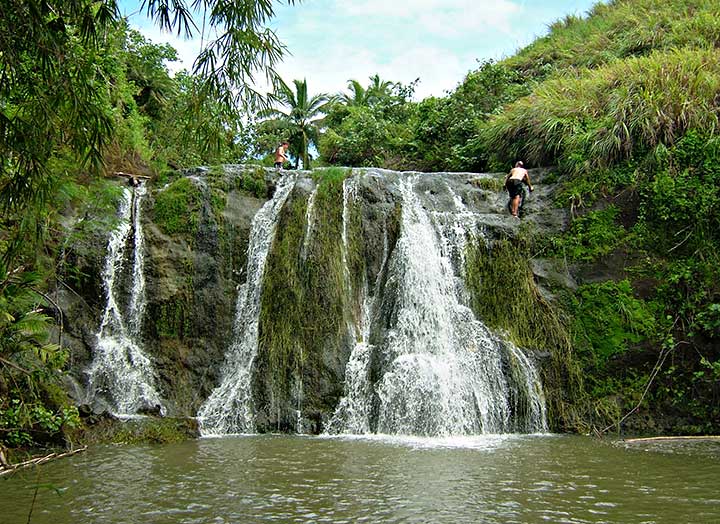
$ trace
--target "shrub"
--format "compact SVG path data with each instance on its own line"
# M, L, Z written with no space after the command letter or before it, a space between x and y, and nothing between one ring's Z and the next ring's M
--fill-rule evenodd
M609 254L619 245L626 236L625 228L615 222L619 211L617 207L612 205L604 209L593 211L573 220L570 228L564 235L551 239L552 250L556 255L574 260L590 262Z
M632 288L628 280L622 280L618 282L609 281L584 285L579 288L575 296L574 311L575 322L574 326L576 347L583 352L584 356L601 367L612 357L645 340L650 340L657 336L657 325L653 311L645 302L634 297Z

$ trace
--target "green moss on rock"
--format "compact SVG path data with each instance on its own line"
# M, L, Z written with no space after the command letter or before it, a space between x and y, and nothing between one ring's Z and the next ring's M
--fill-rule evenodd
M343 224L343 181L348 174L348 170L324 170L316 176L318 186L314 209L315 228L304 259L302 253L305 232L308 195L294 190L280 215L276 236L269 254L264 276L259 330L260 342L257 376L264 377L266 391L260 395L268 401L280 405L288 402L299 380L304 386L303 409L312 412L331 410L342 392L342 369L336 369L327 361L334 359L346 333L347 320L352 313L352 306L348 302L347 281L343 260L342 232ZM361 233L353 234L355 245L349 246L348 263L360 267L362 255ZM351 218L352 228L360 229L359 212L357 217ZM328 355L329 351L334 352L332 359Z
M200 194L190 178L180 178L164 189L157 193L153 213L154 221L165 234L172 235L184 235L193 236L197 230L198 224L197 212L200 205Z
M548 400L548 416L552 426L558 429L585 429L584 416L586 397L580 368L573 354L572 341L568 320L561 309L547 301L540 293L529 264L530 249L529 242L522 238L497 240L488 245L479 238L468 244L466 264L466 283L470 294L471 306L476 315L494 329L503 330L517 346L548 351L551 359L543 368L545 392Z
M115 418L103 417L88 425L80 435L80 442L87 444L113 443L118 444L164 444L178 442L199 437L199 428L196 420L188 418L165 418L149 417L122 421Z
M162 303L159 308L159 316L155 323L157 333L160 337L175 338L182 338L187 335L190 327L190 320L187 315L190 309L190 305L187 300L176 299Z
M254 169L246 171L239 177L235 178L235 188L257 198L268 198L268 188L265 179L266 172L263 168L258 167Z

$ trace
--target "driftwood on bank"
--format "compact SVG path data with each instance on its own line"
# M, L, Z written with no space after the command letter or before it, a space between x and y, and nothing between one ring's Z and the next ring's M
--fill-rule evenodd
M636 443L658 441L687 440L706 441L713 441L720 442L720 436L657 436L655 437L636 438L630 439L624 439L624 442L629 443Z
M126 177L142 179L149 179L152 177L145 175L141 175L129 173L119 171L114 173L115 176L119 176Z
M141 175L129 173L121 172L115 172L114 174L115 176L126 177L130 186L134 188L140 186L142 180L149 180L151 177L145 175Z
M42 464L58 459L74 455L87 450L87 446L62 453L52 453L48 455L31 459L16 464L0 465L0 476L8 475L21 469Z

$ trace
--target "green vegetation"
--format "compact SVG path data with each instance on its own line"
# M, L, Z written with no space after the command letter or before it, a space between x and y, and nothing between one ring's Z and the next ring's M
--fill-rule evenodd
M310 232L313 238L305 252L303 247L306 231L307 199L293 194L280 215L276 236L269 254L264 277L259 330L260 346L258 358L261 376L270 376L273 397L277 400L287 398L295 379L316 383L330 372L324 360L326 348L339 348L353 304L347 304L346 276L343 260L342 232L343 222L343 182L349 174L349 170L333 168L313 171L313 175L317 182L317 192L314 205L314 226ZM357 247L362 238L357 231L351 231L353 241L348 250L348 263L357 266L361 247ZM324 408L333 409L332 398L305 398L305 405L318 407L319 403L328 403ZM336 377L337 397L342 392L341 377ZM309 388L308 395L318 394L317 388Z
M517 345L548 350L569 345L568 332L565 322L538 292L528 260L530 254L527 243L520 242L514 243L507 239L494 241L491 246L486 246L483 241L478 239L471 243L467 251L466 282L471 292L471 306L478 316L492 325L508 332L511 338Z
M411 151L403 151L411 137L408 125L410 101L414 87L382 80L376 75L370 78L370 83L365 90L357 80L350 80L348 85L351 90L352 95L342 94L330 104L324 122L327 128L320 138L318 145L322 161L328 164L337 165L394 167L401 170Z
M571 174L582 174L611 166L652 150L659 145L670 147L690 129L716 129L718 125L718 102L715 96L720 88L720 68L715 50L684 49L670 52L656 52L646 57L630 58L579 74L570 72L547 81L536 88L532 94L506 107L504 112L491 120L484 132L486 148L497 153L496 160L508 163L518 157L537 165L546 165L560 159L564 168Z
M257 168L252 171L244 171L241 177L236 179L236 188L256 197L257 198L267 198L268 194L267 184L265 180L265 171L261 168Z
M167 234L174 235L180 234L192 239L198 227L198 216L199 196L197 187L190 178L180 178L158 193L153 211L154 222Z
M576 360L584 375L585 392L574 401L582 414L576 428L603 430L636 408L668 431L689 432L718 431L716 407L720 386L708 379L720 359L717 314L720 297L718 255L720 247L718 141L720 75L717 47L720 35L712 1L621 0L597 5L586 19L571 17L554 25L548 35L497 65L522 75L529 92L504 100L496 113L476 122L475 136L466 142L490 168L502 169L518 158L534 165L557 165L557 204L568 209L572 219L566 231L554 237L531 240L533 254L556 259L558 265L571 264L574 274L590 279L573 292L558 287L555 307L565 312L561 317L574 319L566 325ZM469 278L494 305L502 301L474 273L488 273L486 259L470 258ZM501 328L525 313L499 305L481 313ZM643 426L632 419L622 419L626 429L643 431ZM508 328L518 343L537 344ZM504 273L493 275L492 282L507 283ZM521 237L511 242L519 251L527 240Z
M111 418L102 418L91 427L84 430L79 434L83 442L92 443L137 444L166 444L180 442L197 437L199 433L196 421L189 419L165 417L167 418L150 418L122 421Z
M22 447L40 443L56 443L59 438L59 431L76 427L79 423L78 412L61 389L58 371L62 369L68 357L68 351L49 341L49 330L52 319L44 313L40 306L45 299L37 289L42 285L38 274L19 270L8 272L5 265L0 261L0 364L3 368L0 378L0 446Z
M559 429L579 428L585 425L587 402L584 392L582 373L574 356L572 334L569 318L539 293L529 263L531 245L526 234L514 242L509 239L496 240L489 246L479 237L468 245L467 252L465 281L470 293L470 304L476 315L492 327L506 333L510 340L518 346L549 352L549 364L544 366L545 384L550 419Z
M473 185L477 186L479 188L493 193L497 193L503 190L504 186L503 182L505 178L497 177L479 177L472 180Z
M587 284L580 287L575 297L574 309L576 350L581 353L585 351L587 359L596 361L596 366L601 367L611 358L618 354L626 352L630 347L643 341L652 340L659 332L656 318L650 304L635 298L629 281L624 280L619 282L608 281L597 284Z
M554 256L565 257L571 260L591 262L614 251L627 236L625 229L615 222L619 211L617 207L611 205L604 209L591 211L573 221L569 229L562 235L556 238L550 239Z
M190 320L188 317L188 311L190 308L189 299L185 296L165 303L160 306L159 317L155 320L154 325L157 330L157 334L161 337L181 339L186 336L190 327Z
M616 0L609 2L596 4L587 18L569 16L551 26L549 35L537 40L514 56L504 61L508 66L529 77L543 79L555 72L582 67L596 67L625 58L648 55L655 50L669 50L685 47L712 49L720 40L720 25L715 14L718 5L712 0Z
M308 151L311 144L316 144L319 132L317 123L329 102L330 98L325 94L318 94L311 97L308 93L307 80L294 80L295 91L282 81L278 82L275 97L282 107L268 109L260 113L265 117L274 117L266 123L270 130L283 130L287 135L280 140L276 140L273 146L273 152L280 142L287 140L295 153L296 159L295 168L299 168L299 162L302 161L303 169L310 169L310 159Z
M444 98L432 97L417 103L408 102L413 88L387 82L385 90L368 100L373 84L365 88L355 80L349 81L350 94L342 94L327 114L325 132L319 139L322 162L353 166L374 166L434 171L504 169L519 157L536 165L550 165L559 160L572 171L594 169L647 153L658 144L670 145L688 129L717 129L716 95L718 87L717 50L720 33L713 0L618 0L595 6L587 18L571 16L552 25L549 33L515 55L500 62L487 61L466 76L457 89Z
M248 83L257 71L278 78L273 69L284 49L274 32L264 28L273 13L273 2L205 2L207 30L217 31L217 39L208 40L192 72L170 77L165 62L176 58L175 50L165 45L154 45L126 26L115 0L12 0L4 3L0 27L0 158L0 332L0 445L26 445L61 439L68 426L76 423L65 394L55 386L65 368L65 350L48 343L48 333L55 322L61 331L63 319L48 289L58 285L79 295L96 295L97 276L85 273L96 255L87 245L111 223L115 214L117 191L109 190L102 177L119 171L149 175L171 167L242 159L247 148L247 133L239 124L238 111L259 101ZM184 2L145 1L143 11L163 29L191 35L199 28ZM181 231L194 226L179 220L185 194L178 188L159 207L168 231Z

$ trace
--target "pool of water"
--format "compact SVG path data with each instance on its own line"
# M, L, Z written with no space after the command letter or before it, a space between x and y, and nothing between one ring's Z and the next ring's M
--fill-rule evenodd
M689 446L627 445L574 436L533 435L513 436L504 435L445 439L386 437L337 437L245 436L196 440L173 445L103 446L0 481L0 523L27 523L30 509L32 523L143 523L364 522L493 523L720 522L720 444L698 443Z

